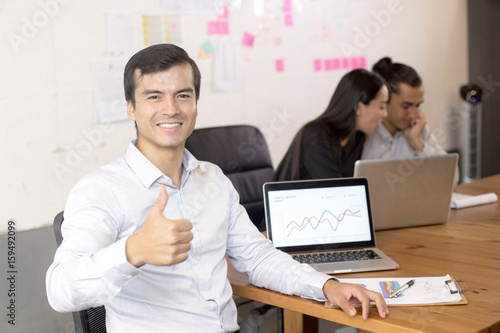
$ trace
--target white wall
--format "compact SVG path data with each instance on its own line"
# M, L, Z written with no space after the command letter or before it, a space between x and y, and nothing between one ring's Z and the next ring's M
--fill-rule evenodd
M244 31L255 34L256 38L253 48L249 50L250 59L243 60L244 72L244 89L238 92L213 92L212 87L213 59L199 59L198 48L208 37L215 44L222 36L207 36L206 21L217 19L215 15L184 16L185 48L198 64L203 75L197 127L236 124L254 124L265 132L275 166L279 162L298 128L324 110L337 83L346 70L314 72L312 59L342 57L348 54L339 47L344 42L360 49L353 55L366 56L369 69L381 57L388 55L395 61L410 64L421 74L426 89L424 109L430 124L445 148L453 148L447 114L456 101L458 87L467 81L467 51L466 0L448 0L303 0L303 13L294 13L294 27L281 27L276 31L281 37L281 45L263 44L259 36L259 19L253 15L253 1L243 0L239 6L230 9L230 37L240 40ZM0 124L2 160L0 178L0 233L6 232L9 219L16 220L18 231L50 225L55 214L64 208L65 198L77 180L93 169L123 154L130 139L135 138L135 130L131 122L97 125L93 105L93 81L90 64L92 60L106 56L106 12L140 13L160 8L159 0L135 1L128 0L90 1L58 0L57 14L39 27L21 44L14 48L10 39L14 35L23 36L23 27L42 11L41 4L53 3L57 0L0 0L0 111L3 119ZM325 24L330 35L326 41L314 41L314 33L318 24ZM268 0L272 14L282 21L281 0ZM276 58L285 58L285 72L277 73L273 64ZM368 30L370 36L363 39L359 32ZM55 165L67 167L58 170Z

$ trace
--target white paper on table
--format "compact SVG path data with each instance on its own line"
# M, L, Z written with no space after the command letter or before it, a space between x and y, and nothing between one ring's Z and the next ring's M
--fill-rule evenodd
M489 193L478 195L469 195L458 193L453 192L451 202L451 208L456 209L464 208L474 206L491 203L497 202L499 197L494 193Z
M440 303L451 303L460 302L462 299L460 292L452 293L446 281L453 279L448 275L435 277L397 278L357 278L337 279L341 282L352 283L361 285L366 288L381 293L384 297L387 305L412 305ZM389 298L390 293L396 290L411 279L415 279L415 283L396 298Z

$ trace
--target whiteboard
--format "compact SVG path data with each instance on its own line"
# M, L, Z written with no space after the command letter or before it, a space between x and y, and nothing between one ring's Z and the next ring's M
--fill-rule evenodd
M303 124L323 112L339 80L350 68L342 67L346 58L349 66L362 66L369 68L384 55L413 66L422 76L426 93L423 109L434 133L445 148L453 147L450 134L454 126L447 116L458 100L458 87L467 81L467 32L465 0L418 1L400 0L230 0L216 1L217 11L195 12L175 12L182 17L182 45L201 68L202 80L197 127L243 124L255 125L263 131L269 146L274 166L278 164L296 132ZM94 62L105 59L129 56L143 47L141 19L146 14L164 14L161 1L118 1L27 0L23 1L3 1L0 11L2 81L0 79L0 107L3 117L0 127L2 152L0 233L7 231L7 221L15 219L19 231L50 225L55 214L63 209L67 195L76 182L87 173L124 153L129 141L135 137L135 128L130 121L98 124L95 109L95 80L92 69ZM235 91L219 91L215 89L214 74L216 58L201 56L202 45L208 41L215 47L225 42L240 44L242 85ZM113 39L108 36L108 18L110 14L131 15L136 23L130 33L131 54L109 54L109 46ZM223 5L227 5L227 13L219 12ZM249 36L253 36L253 44L249 44Z

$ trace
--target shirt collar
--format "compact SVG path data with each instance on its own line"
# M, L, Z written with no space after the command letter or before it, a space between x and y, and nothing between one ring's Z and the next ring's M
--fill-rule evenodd
M152 163L138 150L136 146L137 140L133 140L129 144L125 157L125 161L140 180L146 188L150 188L157 180L160 184L167 185L171 185L172 183L170 178L166 176ZM200 167L199 161L188 151L184 149L183 157L182 161L183 165L183 180L187 174L193 170Z
M381 122L377 128L376 131L377 135L381 138L382 142L390 144L398 137L405 134L404 133L404 132L399 130L397 131L395 136L393 137L386 128L382 122Z

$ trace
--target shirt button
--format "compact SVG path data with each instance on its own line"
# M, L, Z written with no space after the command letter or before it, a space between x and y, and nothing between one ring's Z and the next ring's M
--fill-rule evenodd
M314 295L314 291L311 289L309 290L310 294Z
M133 276L131 275L124 275L125 279L129 280L133 278Z

